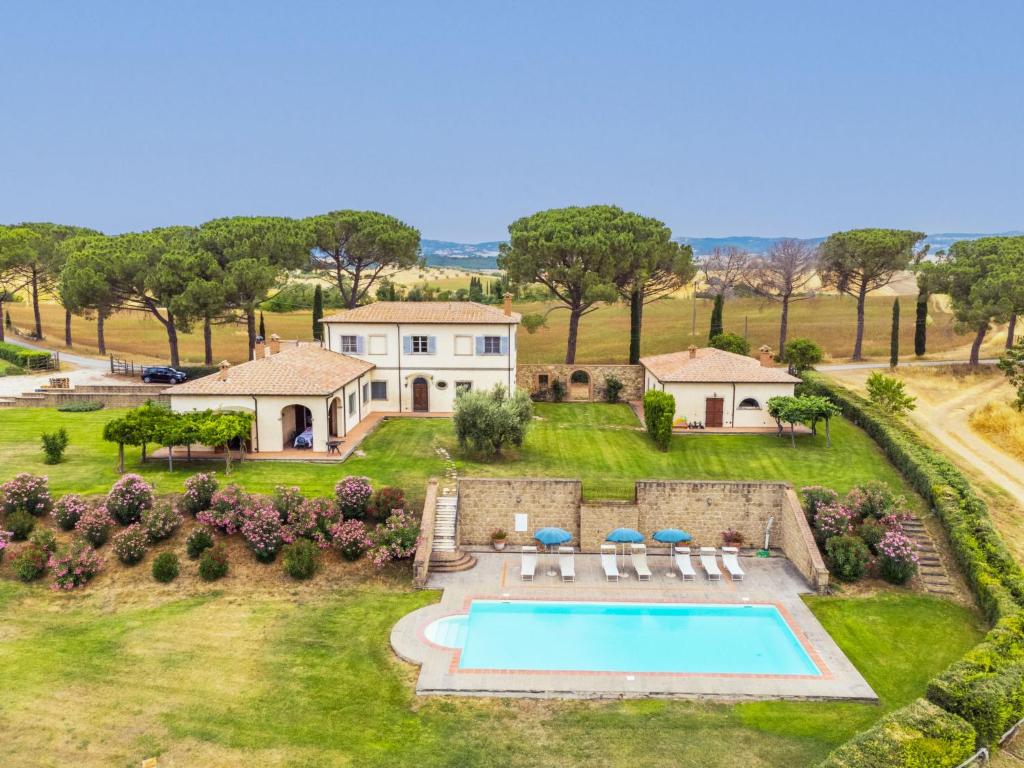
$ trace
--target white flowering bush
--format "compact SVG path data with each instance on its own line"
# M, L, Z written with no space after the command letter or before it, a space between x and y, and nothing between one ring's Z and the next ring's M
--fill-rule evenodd
M75 530L85 541L94 546L102 546L107 540L110 528L115 524L104 505L99 505L88 509L81 515L75 526Z
M144 557L147 546L147 534L140 523L134 523L113 536L112 546L118 558L127 565L132 565L137 563Z
M80 518L89 508L89 504L80 496L76 494L66 494L56 502L51 513L55 523L63 530L72 530Z
M28 473L20 473L10 480L0 485L0 506L7 515L20 511L39 517L48 514L52 508L52 499L48 487L48 478L44 476L34 476Z
M125 474L113 486L106 499L106 507L109 514L121 525L130 525L139 521L143 512L148 509L152 508L154 500L152 486L137 474Z
M210 508L214 495L218 489L218 483L214 473L198 473L188 478L184 483L185 489L180 501L182 511L194 517L201 512Z

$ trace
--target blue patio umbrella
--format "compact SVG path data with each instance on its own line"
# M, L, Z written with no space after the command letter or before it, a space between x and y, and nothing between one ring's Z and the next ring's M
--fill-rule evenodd
M657 531L653 536L655 540L661 543L672 544L677 544L681 542L689 542L693 537L687 532L677 529L670 528Z
M564 544L572 539L572 535L567 531L563 529L555 527L545 527L535 532L534 538L543 545L549 547Z
M610 532L606 537L607 541L623 545L634 543L643 543L644 537L638 530L627 528L617 528ZM624 569L625 547L624 545L622 551L623 563L623 571ZM620 575L625 578L625 572Z

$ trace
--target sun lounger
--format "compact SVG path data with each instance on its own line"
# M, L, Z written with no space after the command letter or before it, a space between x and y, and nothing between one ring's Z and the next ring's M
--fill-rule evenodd
M616 548L614 544L601 545L601 564L608 581L618 581L619 577L619 573L616 562Z
M572 547L562 546L558 548L559 560L559 565L561 573L561 577L564 582L574 582L575 578L574 559L574 551Z
M521 579L524 581L533 581L537 562L537 546L526 545L522 547L521 560Z
M738 559L738 548L734 547L722 547L722 561L724 566L729 573L733 581L740 581L744 579L745 573L740 566Z
M689 547L675 547L675 563L684 581L685 580L695 580L695 571L692 564Z
M651 571L647 563L646 554L646 546L642 544L632 544L631 555L633 566L640 581L647 581L651 580Z
M721 581L721 572L717 564L715 555L716 551L714 547L701 547L700 556L701 564L706 573L708 580L713 581Z

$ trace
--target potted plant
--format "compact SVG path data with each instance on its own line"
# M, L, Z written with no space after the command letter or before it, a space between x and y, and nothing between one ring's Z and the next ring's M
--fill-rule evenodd
M504 529L498 528L493 531L491 535L491 542L494 550L501 551L505 548L508 535Z
M742 545L744 540L743 534L734 529L730 528L722 532L723 542L725 546L738 547Z

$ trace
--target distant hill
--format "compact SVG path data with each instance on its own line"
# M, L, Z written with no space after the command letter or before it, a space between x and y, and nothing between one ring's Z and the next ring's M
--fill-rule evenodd
M428 265L469 270L497 269L497 257L499 248L503 241L494 241L468 244L448 241L423 240L421 244L423 254ZM716 248L734 247L753 253L763 253L784 237L735 236L713 237L684 237L675 238L678 242L691 245L696 256L708 255ZM1010 231L998 233L938 233L928 235L925 242L929 244L933 253L938 250L945 249L958 240L969 240L989 236L1017 236L1024 235L1023 231ZM820 244L825 237L797 238L812 245Z

